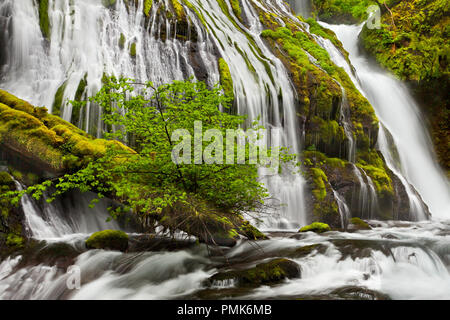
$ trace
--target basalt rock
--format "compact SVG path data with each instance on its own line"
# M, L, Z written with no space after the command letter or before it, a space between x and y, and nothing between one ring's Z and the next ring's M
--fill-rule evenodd
M299 266L293 261L286 259L276 259L269 262L258 264L256 267L244 270L231 271L217 274L208 279L208 283L213 286L223 282L236 281L239 287L256 286L264 284L268 285L277 283L288 278L297 278L301 275Z

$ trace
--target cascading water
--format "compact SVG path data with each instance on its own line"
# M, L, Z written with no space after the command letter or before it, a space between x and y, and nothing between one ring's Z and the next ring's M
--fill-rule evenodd
M38 204L33 198L26 194L21 198L21 206L23 210L25 219L25 225L30 235L35 239L46 240L57 239L75 234L79 234L83 236L98 231L108 229L121 229L116 220L107 221L109 216L107 209L109 205L108 201L103 200L93 208L89 207L91 200L95 198L95 194L73 192L63 199L59 198L49 204L45 201L47 197L45 195L42 204ZM16 181L17 190L23 190L23 186Z
M260 33L263 28L256 13L248 1L243 1L243 6L246 10L246 16L249 21L250 29L248 29L235 18L233 23L230 19L221 9L218 3L214 1L191 1L192 5L196 8L206 22L208 28L212 30L213 38L222 56L228 63L233 80L238 113L248 115L248 123L251 123L259 118L264 126L274 132L278 130L281 132L281 145L291 148L290 152L298 155L300 148L298 125L295 114L295 95L288 75L281 61L274 56L261 40ZM298 227L306 222L303 201L303 187L304 181L300 174L293 175L289 172L283 175L275 175L263 177L263 181L270 193L284 205L281 209L280 219L269 219L265 227ZM239 24L237 29L234 23ZM279 95L282 91L281 101Z
M378 144L391 170L400 178L406 189L410 201L412 214L418 219L425 219L426 217L417 194L413 191L409 184L413 185L429 208L433 216L437 218L448 218L450 211L450 187L447 179L437 164L433 153L431 140L429 138L417 105L409 93L407 88L402 83L370 63L358 50L358 36L363 26L332 25L321 23L326 27L334 31L349 53L351 62L355 68L359 82L349 71L349 74L357 87L361 87L361 92L368 98L381 122ZM384 127L392 136L399 155L399 162L394 160L386 135ZM334 54L330 48L326 48L337 65L342 66L348 71L349 67L344 58Z
M285 1L287 2L295 13L300 15L305 18L307 18L311 16L311 9L312 11L311 5L311 1L309 0L289 0Z
M2 72L5 76L0 83L5 89L38 105L54 106L59 90L63 89L61 101L73 100L84 83L83 95L88 96L94 94L101 86L102 76L106 74L123 75L143 81L150 80L157 84L167 83L175 79L185 79L196 75L192 67L190 42L177 40L169 22L157 24L157 13L160 6L170 7L164 2L155 2L150 13L150 23L146 25L143 10L143 1L138 1L137 7L127 5L122 1L117 1L113 11L104 7L101 0L91 1L49 1L49 16L52 34L47 42L40 31L38 11L35 2L30 0L20 2L8 0L3 11L4 17L9 13L9 27L12 31L8 38L9 59ZM197 51L207 74L207 80L210 85L217 83L220 79L213 48L217 49L231 68L238 113L247 115L249 124L258 118L263 126L274 132L281 132L281 145L290 148L291 153L298 154L300 150L300 133L295 114L295 94L288 75L283 65L270 51L261 40L260 33L263 28L249 0L242 3L250 28L244 27L236 17L232 22L216 1L191 1L197 12L184 8L197 35ZM282 204L277 212L266 223L267 227L286 227L295 228L306 223L303 195L304 179L300 174L290 174L291 169L284 173L261 177L272 196ZM88 103L75 124L89 132L100 135L102 130L98 108ZM71 105L62 106L62 118L73 121ZM287 12L285 4L275 2L271 6ZM136 45L136 52L130 57L130 47ZM163 31L166 35L165 42L159 38ZM21 23L22 19L29 21L25 28ZM232 15L231 5L228 12ZM125 40L119 45L121 38Z

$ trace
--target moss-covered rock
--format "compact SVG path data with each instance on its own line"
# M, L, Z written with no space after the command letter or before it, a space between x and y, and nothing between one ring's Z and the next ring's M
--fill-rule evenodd
M233 81L230 72L229 67L225 60L223 58L219 58L218 62L219 68L220 78L220 82L226 96L232 99L234 99L234 94Z
M104 249L113 250L126 251L128 247L128 236L125 232L116 230L103 230L105 231L100 231L93 234L85 241L87 249Z
M331 230L330 226L328 224L317 222L315 222L311 224L303 227L298 231L301 232L306 232L311 231L317 233L323 233Z
M352 217L349 222L351 225L350 227L349 225L349 229L360 230L370 230L371 228L368 223L361 219L357 217Z
M243 287L250 286L268 285L277 283L288 278L297 278L301 275L299 266L293 261L286 259L276 259L269 262L258 264L256 267L244 270L224 272L225 273L219 273L211 277L208 282L213 285L225 281L237 281L238 285Z
M148 17L150 16L150 12L153 4L153 0L144 0L144 4L143 9L145 16Z
M134 42L133 42L130 47L130 56L132 57L136 57L137 53L137 44Z
M47 108L38 108L0 89L0 144L4 145L22 156L30 162L40 167L45 171L55 174L76 170L84 166L91 161L104 155L108 148L119 148L129 152L133 151L117 141L109 141L101 139L95 139L73 125L56 116L47 113Z

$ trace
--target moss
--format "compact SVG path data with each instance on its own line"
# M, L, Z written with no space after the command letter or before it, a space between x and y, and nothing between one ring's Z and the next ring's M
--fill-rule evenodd
M330 40L343 54L346 58L348 58L348 54L343 47L343 46L340 40L339 41L334 33L334 32L321 26L317 21L312 18L308 18L306 21L309 25L310 27L309 32L317 35L322 37L322 38Z
M63 106L63 99L65 90L67 86L67 81L65 81L57 90L56 94L55 95L54 102L52 108L52 114L59 116L61 115L61 110Z
M100 231L93 234L86 240L86 247L90 249L106 249L113 250L126 251L128 247L128 236L125 232L116 230L103 230L105 231Z
M226 96L230 98L234 99L234 94L233 79L232 79L228 64L226 62L223 58L219 58L218 62L219 64L220 82L224 91Z
M239 0L230 0L231 5L234 13L236 17L238 17L239 20L242 21L242 16L241 18L242 11L241 9Z
M71 160L70 164L78 163L77 168L85 165L96 158L101 156L106 152L107 148L114 148L119 147L129 151L132 150L114 141L108 141L101 139L94 139L78 128L54 115L48 114L45 108L36 108L24 101L4 91L0 90L0 140L12 149L40 163L45 170L56 172L76 169L76 167L68 167L67 160ZM80 158L74 162L74 157Z
M19 235L13 233L9 233L7 237L6 244L7 246L12 247L21 248L24 246L24 242L25 242L23 237Z
M45 38L49 39L50 37L50 22L48 10L49 1L47 0L39 0L39 19L41 31L44 37Z
M371 228L366 222L361 219L357 217L352 217L349 222L354 225L357 226L358 229L365 230L370 230Z
M380 168L370 165L359 165L367 174L371 178L374 183L376 190L379 195L383 195L384 194L394 196L394 191L391 179L384 168Z
M6 187L13 186L14 184L14 182L10 175L6 172L2 171L0 171L0 186L8 186Z
M313 176L313 180L316 186L316 188L312 190L313 193L317 200L321 201L325 198L327 194L326 190L325 183L328 182L327 177L323 171L324 170L322 170L318 168L311 168L311 171Z
M172 5L174 9L176 15L179 21L181 20L185 20L186 16L186 14L183 7L179 1L180 0L171 0Z
M125 35L122 32L120 35L119 41L119 45L120 49L124 49L125 45L126 39Z
M143 10L146 17L149 17L150 15L151 9L153 4L153 0L144 0L144 5Z
M15 186L14 182L12 178L7 172L1 171L0 174L0 194L4 194L10 191L11 191L15 190ZM1 213L0 222L2 218L5 219L9 216L12 206L8 199L3 197L0 197L0 215Z
M219 273L213 276L208 281L213 284L217 281L232 280L232 279L237 280L239 286L256 286L264 284L274 284L288 278L296 278L300 276L300 270L298 265L293 261L286 259L276 259L269 262L258 264L256 267L245 270L237 271L232 271L223 273Z
M131 44L130 49L130 56L132 57L136 57L137 51L136 46L137 46L135 42Z
M301 232L306 232L311 231L317 233L323 233L331 230L330 226L327 224L325 223L315 222L311 224L303 227L298 231Z
M117 1L118 0L102 0L102 4L106 7L109 8L115 5Z
M267 239L267 236L265 235L256 228L249 223L248 221L244 221L240 227L240 229L239 227L240 233L244 234L249 240L260 240Z

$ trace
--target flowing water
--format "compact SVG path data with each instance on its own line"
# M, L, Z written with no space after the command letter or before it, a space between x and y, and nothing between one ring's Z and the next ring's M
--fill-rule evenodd
M310 298L363 299L382 298L405 299L450 299L450 222L443 220L419 222L370 221L373 230L351 232L330 232L319 235L313 233L269 232L271 239L257 242L241 241L234 247L212 252L203 245L190 246L186 249L119 252L99 250L85 250L84 241L92 232L107 229L120 229L130 232L130 239L139 239L140 235L114 221L106 222L108 203L100 203L93 209L89 207L90 195L72 194L51 204L41 204L26 196L21 201L27 230L34 239L47 241L45 245L36 249L37 253L10 258L0 262L0 299L163 299L192 298ZM63 86L63 98L74 99L82 81L86 83L83 93L86 97L100 89L103 74L126 75L143 81L150 80L158 84L199 75L195 67L201 64L207 75L205 79L211 86L220 79L216 61L216 49L229 65L234 84L237 112L249 116L250 121L259 117L268 128L279 131L282 144L297 153L301 150L301 131L295 117L295 94L285 68L258 36L263 28L251 0L240 0L249 27L245 26L229 11L233 23L215 1L191 0L197 14L187 10L189 18L188 34L196 33L195 60L190 54L193 44L176 38L176 26L157 18L157 11L164 1L155 3L150 13L150 23L146 24L142 12L143 0L128 8L119 0L113 10L106 9L99 0L49 0L49 16L52 26L50 38L45 41L40 30L36 0L3 0L0 6L0 40L9 49L0 53L1 72L0 86L37 105L54 106L56 92ZM335 63L343 67L374 107L382 123L378 143L388 165L405 186L416 219L425 219L419 197L423 198L435 218L449 219L450 199L448 182L437 166L417 106L403 85L367 61L357 50L358 26L327 26L334 30L350 54L355 73L336 48L327 40L316 37L317 42L326 49ZM247 268L276 257L288 257L300 266L302 278L287 280L277 285L241 289L233 279L206 287L205 282L213 274L236 268ZM301 175L278 174L260 177L284 206L263 225L268 229L296 228L306 222L303 196L304 180ZM378 207L374 184L363 170L353 165L360 187L355 195L360 209L369 220ZM76 124L91 133L100 134L102 130L99 111L94 105L89 105ZM267 0L255 4L295 19L282 0ZM342 196L335 192L344 228L349 218L349 208ZM71 266L80 271L82 287L73 289L68 285L72 279ZM308 14L310 1L290 1L297 13ZM54 261L43 254L61 247L69 253ZM62 117L73 121L70 105L62 105ZM349 122L344 98L340 123ZM354 141L349 139L349 161L354 162ZM306 254L299 254L297 250L309 245L317 245ZM130 59L130 47L136 42L136 55ZM124 39L123 48L118 46L122 34ZM388 143L391 135L395 144Z
M416 194L411 189L409 182L415 187L424 201L428 206L433 217L438 218L448 218L450 213L450 186L448 180L437 163L432 148L432 143L429 137L418 107L405 85L378 67L372 64L358 49L358 36L363 26L329 25L323 22L324 26L334 31L350 55L350 59L356 70L357 79L353 77L354 82L360 85L361 91L371 103L382 124L380 130L378 144L390 168L401 179L407 190L415 216L419 219L424 219L425 215ZM392 135L399 157L398 162L394 157L391 146L388 142L386 130ZM337 65L347 65L341 57L339 61L335 59Z

